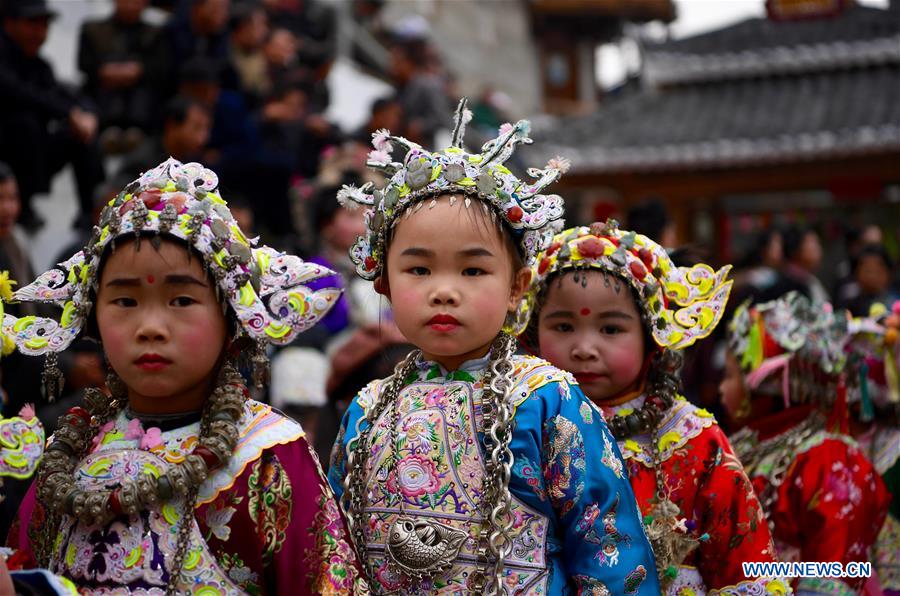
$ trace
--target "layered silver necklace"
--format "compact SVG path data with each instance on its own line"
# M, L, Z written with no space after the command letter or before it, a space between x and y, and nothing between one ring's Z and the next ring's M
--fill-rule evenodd
M512 499L508 489L513 458L510 448L513 428L513 409L509 399L514 368L512 358L515 351L515 339L502 332L492 344L482 403L481 427L485 433L485 473L481 506L485 521L479 534L478 565L472 585L473 590L487 594L506 594L502 579L505 559L511 549ZM374 405L357 425L357 440L348 457L348 473L345 478L343 503L357 550L370 578L375 577L367 557L364 515L367 488L365 474L371 449L370 434L380 416L389 406L391 423L389 440L391 468L395 471L399 461L398 430L399 422L399 398L406 379L412 374L422 353L417 350L410 353L396 368ZM465 532L431 519L405 513L401 496L400 512L389 528L386 552L389 569L407 580L417 581L433 579L453 565L467 536Z

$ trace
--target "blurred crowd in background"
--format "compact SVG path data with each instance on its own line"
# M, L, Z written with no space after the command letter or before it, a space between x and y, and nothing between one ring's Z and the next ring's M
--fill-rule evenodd
M73 224L81 238L59 252L64 259L85 243L102 206L142 172L171 156L184 162L199 161L219 173L222 193L246 234L329 267L339 274L318 284L342 286L345 294L326 320L291 346L272 354L271 384L267 394L258 396L301 420L325 462L344 406L368 380L385 377L410 347L391 321L389 304L354 274L346 252L363 227L363 212L342 209L334 198L341 185L375 180L365 167L372 132L384 128L429 147L442 140L458 95L454 78L424 29L412 26L385 27L380 20L381 0L358 0L352 3L353 19L389 50L389 68L378 73L394 90L373 102L366 124L354 131L343 131L324 115L333 99L325 82L334 61L337 41L335 5L307 0L187 0L151 3L166 16L163 24L148 23L149 0L115 0L111 16L83 23L79 36L77 63L84 80L80 89L59 81L40 51L57 14L45 0L4 0L0 42L0 266L22 285L34 279L28 235L46 225L33 207L35 198L49 191L54 177L67 165L74 171L79 209ZM799 218L756 230L753 245L734 256L732 308L748 297L768 301L793 289L864 316L872 304L900 299L897 263L890 253L890 228L848 222L823 229ZM105 363L96 343L85 341L65 354L66 396L52 405L41 400L41 362L17 355L2 360L4 414L16 413L23 403L33 401L50 434L58 416L80 398L81 389L104 383ZM614 214L624 227L647 235L669 248L680 265L700 260L722 266L712 249L678 238L664 202L649 197ZM692 401L718 412L717 389L724 361L724 324L717 335L692 347L684 372L684 393ZM467 142L477 145L511 117L504 95L488 88L472 101L474 116ZM823 240L841 261L823 276ZM575 209L566 220L568 225L591 223ZM10 305L7 310L22 317L26 305Z

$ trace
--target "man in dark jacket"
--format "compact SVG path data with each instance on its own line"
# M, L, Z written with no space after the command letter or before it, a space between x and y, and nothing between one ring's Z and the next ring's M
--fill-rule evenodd
M96 141L97 117L57 81L50 65L39 56L40 49L46 40L50 22L55 15L44 0L16 0L4 4L2 27L0 31L0 159L8 162L18 178L22 204L21 224L27 228L35 229L41 225L31 206L31 199L36 194L49 191L51 180L66 164L71 163L74 169L81 208L77 224L89 222L93 189L105 178L101 158Z
M157 112L167 68L167 45L163 41L159 28L142 21L142 14L149 0L116 0L113 14L102 20L86 22L82 27L79 43L78 60L79 69L86 75L85 92L97 103L100 119L100 128L117 127L124 131L130 127L136 127L147 133L158 125Z

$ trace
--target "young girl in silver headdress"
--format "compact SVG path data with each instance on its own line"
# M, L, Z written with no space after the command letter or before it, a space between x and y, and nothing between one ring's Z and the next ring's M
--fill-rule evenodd
M584 397L569 375L536 358L515 356L515 340L502 329L529 280L522 262L539 248L549 225L562 216L562 199L541 193L564 170L562 160L529 171L536 182L519 181L503 164L518 144L529 142L527 121L502 127L500 136L472 155L460 148L467 112L464 101L459 105L452 146L435 154L385 131L376 132L370 162L392 176L383 190L344 188L338 198L367 206L367 232L350 251L360 276L375 281L376 289L391 300L396 325L418 349L397 366L393 376L370 383L356 397L345 415L328 476L336 493L342 495L354 538L374 591L408 594L492 593L497 594L658 594L653 560L619 454L600 414ZM388 151L394 143L408 151L403 162L391 163Z
M56 377L52 358L85 331L99 337L109 362L108 394L96 388L85 392L84 407L73 407L62 417L10 536L10 544L32 557L32 563L69 579L84 593L204 594L359 593L366 590L340 511L300 425L267 406L251 400L234 362L247 344L284 343L317 322L339 295L334 289L309 290L304 283L332 272L260 245L244 236L218 192L217 175L201 166L169 160L126 187L105 209L86 248L14 294L16 299L62 305L61 319L4 317L3 328L24 354L48 354L47 386L52 395Z
M730 290L729 266L717 271L702 263L689 268L676 267L663 247L644 235L619 229L614 220L562 231L532 263L532 283L518 310L517 327L526 345L557 366L571 372L590 399L602 409L623 454L655 554L661 585L666 595L705 594L783 593L789 588L786 579L746 576L741 564L746 561L771 562L776 560L772 539L753 489L726 437L710 413L691 404L678 394L681 350L711 333L720 319Z

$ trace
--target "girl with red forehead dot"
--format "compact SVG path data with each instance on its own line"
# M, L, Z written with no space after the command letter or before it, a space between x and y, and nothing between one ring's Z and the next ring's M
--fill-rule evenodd
M43 567L75 584L81 593L201 594L359 594L368 591L338 505L299 424L264 404L253 401L237 368L240 352L250 350L257 368L266 343L287 343L317 322L340 295L334 288L310 289L304 283L333 272L247 240L218 192L216 175L198 164L183 164L171 159L127 186L105 209L86 248L14 294L17 300L51 302L63 306L61 319L4 317L2 329L26 355L47 355L45 377L49 397L60 389L54 356L86 332L100 340L110 366L106 392L96 388L85 391L84 406L73 407L62 417L7 541L32 566Z
M458 108L452 146L434 153L384 131L376 132L370 162L391 176L384 189L344 187L338 198L367 206L367 234L359 238L350 253L360 275L391 300L397 328L418 348L399 364L391 377L374 381L362 389L346 411L333 453L329 478L343 505L374 592L411 595L456 594L609 594L658 595L653 559L623 464L600 413L590 405L568 374L537 358L515 356L516 341L504 330L529 277L522 259L535 253L550 224L562 216L562 198L541 191L561 174L561 159L529 172L537 181L520 180L503 165L518 144L529 142L527 121L501 127L500 136L470 155L460 146L467 112L464 99ZM392 142L408 150L403 164L389 160ZM588 457L597 450L605 453L604 459Z
M661 586L665 594L740 594L762 592L783 593L790 588L782 578L745 578L741 562L776 560L771 537L756 496L727 439L711 414L690 404L678 392L681 349L710 334L719 320L731 287L727 266L717 272L706 265L676 268L663 248L643 235L619 230L614 220L562 231L533 262L531 286L518 307L516 329L525 345L555 365L572 373L587 396L603 411L624 458L654 552Z

